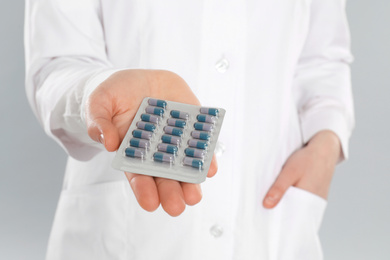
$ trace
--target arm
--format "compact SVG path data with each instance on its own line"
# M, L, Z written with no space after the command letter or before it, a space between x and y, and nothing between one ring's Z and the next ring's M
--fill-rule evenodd
M345 0L331 0L327 1L313 0L311 8L311 20L307 38L297 65L293 91L299 113L303 138L306 146L294 153L286 162L280 174L264 199L264 207L271 208L276 206L287 189L292 185L312 192L326 199L336 163L348 157L348 141L354 125L353 106L351 89L349 64L351 61L349 32L345 12Z
M113 151L117 149L143 98L147 96L192 104L200 104L185 81L172 72L144 70L134 70L114 68L107 56L103 29L100 16L100 0L69 1L27 0L26 5L25 41L26 51L26 89L28 98L34 112L48 135L53 138L66 150L68 154L78 160L88 160L103 150ZM164 179L125 173L139 203L145 210L153 211L161 204L168 214L175 216L183 212L186 204L193 205L199 202L201 198L200 186ZM208 176L216 174L216 163L214 159Z
M34 112L47 134L59 143L67 152L71 156L79 160L88 160L101 151L102 147L93 142L87 135L84 114L84 104L87 98L94 88L115 71L107 58L103 32L99 15L100 11L99 1L91 0L78 2L77 6L73 4L66 4L66 1L32 0L26 2L25 35L26 63L26 90L29 101Z

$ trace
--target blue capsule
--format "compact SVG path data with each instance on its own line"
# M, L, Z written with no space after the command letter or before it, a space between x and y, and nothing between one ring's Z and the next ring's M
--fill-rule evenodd
M210 123L214 124L216 120L216 117L208 115L203 114L199 114L198 116L197 114L197 119L199 122L203 122Z
M130 146L141 148L145 148L145 149L149 148L150 143L149 142L148 140L136 138L132 138L131 140L130 138Z
M203 159L206 154L206 152L207 151L198 149L192 148L186 148L184 151L185 155L192 157L201 158Z
M143 129L144 130L153 132L156 128L156 126L154 124L141 121L140 121L136 123L136 125L139 129Z
M154 153L153 157L155 161L162 162L167 162L172 163L174 159L174 155L172 154L165 153L161 152L158 152Z
M198 139L205 140L209 140L211 136L209 132L197 131L192 131L191 134L192 137Z
M178 150L178 147L177 146L165 143L159 143L157 147L158 151L165 152L172 154L176 154Z
M145 155L145 150L139 148L135 148L129 147L125 149L125 154L127 157L138 158L143 158Z
M164 109L162 108L157 107L153 106L150 106L146 107L145 111L150 114L158 115L159 116L163 116L164 112Z
M194 139L192 139L188 141L188 145L191 147L194 147L200 149L206 149L208 145L209 144L205 141L198 140Z
M218 116L219 112L220 111L216 108L212 108L202 107L201 106L200 111L202 114L206 114L216 116Z
M145 122L148 122L157 123L155 124L159 123L160 117L154 115L146 114L142 114L141 116L141 120Z
M144 139L146 139L150 140L152 137L152 133L147 131L139 130L134 130L132 134L133 134L133 137Z
M177 136L167 135L162 135L161 139L164 143L168 143L176 145L179 145L181 141L181 138Z
M168 124L168 125L177 127L184 128L186 124L186 121L178 119L169 118L167 122Z
M177 128L170 126L165 126L164 128L164 132L168 134L171 134L177 136L182 136L183 132L183 130L179 128Z
M173 118L178 118L187 120L189 118L189 114L188 113L176 110L172 110L170 113Z
M164 108L167 106L167 102L163 100L155 99L151 98L148 100L148 104L154 106L156 106Z
M203 161L200 159L193 158L189 157L185 157L183 161L183 164L186 165L196 168L199 168L197 169L201 170L203 165Z
M208 123L194 123L194 128L197 130L201 130L210 132L211 131L214 129L213 125Z

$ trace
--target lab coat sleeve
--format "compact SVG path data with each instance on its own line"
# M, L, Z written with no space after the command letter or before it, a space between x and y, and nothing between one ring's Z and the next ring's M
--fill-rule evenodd
M85 103L90 93L103 81L116 71L108 61L105 49L104 33L101 22L99 0L27 0L25 14L26 87L27 97L34 112L47 134L58 142L67 152L71 156L79 160L88 160L103 149L102 145L96 143L88 137L85 119Z
M310 24L305 44L301 53L296 71L293 90L300 117L302 134L305 144L318 132L322 130L330 130L337 134L341 142L342 152L340 160L348 158L348 143L354 124L353 102L351 88L350 70L349 63L353 60L350 50L350 38L348 25L345 10L346 0L313 0L311 8Z

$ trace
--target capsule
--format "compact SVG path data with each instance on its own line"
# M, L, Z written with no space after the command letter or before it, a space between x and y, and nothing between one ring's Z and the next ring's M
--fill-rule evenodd
M177 127L184 128L186 124L186 121L178 119L169 118L167 122L168 124L168 125Z
M173 144L175 145L179 145L181 141L180 137L169 135L162 135L161 140L165 143Z
M159 143L157 147L158 151L165 152L172 154L176 154L178 150L178 147L177 146L165 143Z
M192 148L186 148L184 151L185 155L192 157L201 158L203 159L206 154L206 152L207 151L198 149Z
M162 108L157 107L153 106L147 106L145 110L147 113L156 115L161 116L163 116L164 112L164 109Z
M174 158L174 155L172 154L165 153L161 152L157 152L155 153L154 153L153 157L155 161L162 162L169 162L169 163L173 162Z
M199 122L203 122L210 123L214 124L216 120L216 117L208 115L203 114L199 114L198 116L197 114L197 119Z
M189 118L189 114L188 113L176 110L172 110L170 113L170 115L174 118L178 118L187 120Z
M149 148L150 144L150 142L148 140L136 138L132 138L131 140L130 138L130 146L135 147L141 148L145 148L145 149Z
M156 128L156 126L154 124L141 121L140 121L136 123L136 125L139 129L143 129L144 130L153 132Z
M202 114L206 114L216 116L218 116L219 112L220 111L216 108L201 107L200 110L200 111Z
M202 149L206 149L208 145L209 144L205 141L198 140L194 139L192 139L188 141L188 145L191 147Z
M152 137L152 133L147 131L139 130L135 130L132 132L133 136L134 137L143 139L147 139L150 140Z
M184 160L183 161L184 165L193 166L191 167L198 168L200 171L203 165L203 161L200 159L193 158L189 157L184 157Z
M192 137L198 139L205 140L209 140L211 136L210 133L201 131L192 131L191 134Z
M125 154L127 157L138 158L143 158L145 155L145 151L144 149L129 147L125 149Z
M149 122L157 124L158 122L159 124L160 117L154 115L146 114L142 114L141 116L141 120L145 122Z
M164 132L167 134L171 134L177 136L182 136L183 132L183 130L179 128L177 128L170 126L165 126L164 128Z
M214 128L212 124L206 123L194 123L194 128L197 130L210 131L208 132L213 131Z
M148 100L148 104L154 106L165 108L167 106L167 102L163 100L155 99L151 98Z

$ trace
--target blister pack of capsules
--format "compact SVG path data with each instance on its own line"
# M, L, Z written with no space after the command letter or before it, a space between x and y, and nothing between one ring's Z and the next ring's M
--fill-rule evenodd
M211 162L225 114L225 110L220 108L203 107L181 103L151 98L145 98L141 104L128 131L121 144L113 161L112 166L116 169L128 172L166 178L191 183L200 183L205 181Z

